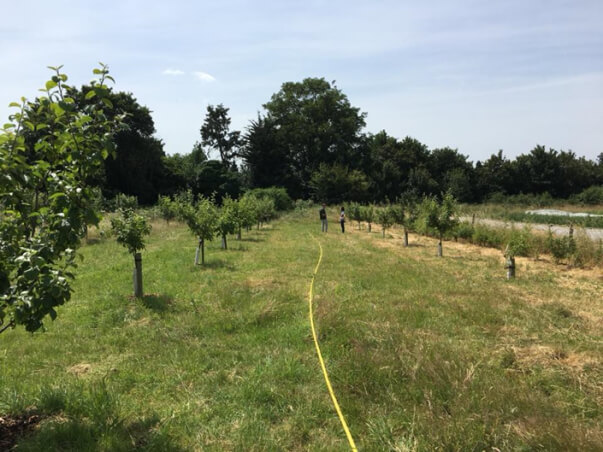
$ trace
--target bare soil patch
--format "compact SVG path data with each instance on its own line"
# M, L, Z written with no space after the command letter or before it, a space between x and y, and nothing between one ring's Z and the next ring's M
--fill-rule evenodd
M12 449L20 438L33 430L38 423L42 421L42 416L36 415L19 415L15 416L0 416L0 450L5 451L13 450Z

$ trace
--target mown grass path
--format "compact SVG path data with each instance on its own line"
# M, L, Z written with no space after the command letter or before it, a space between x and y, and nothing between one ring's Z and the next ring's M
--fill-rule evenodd
M404 249L400 240L348 226L346 235L334 230L321 236L317 212L291 214L260 231L254 230L222 252L217 242L208 246L206 267L193 266L196 241L183 226L156 223L143 260L146 298L131 299L131 258L110 239L85 246L72 301L60 309L58 318L44 334L29 335L17 329L0 335L0 416L35 412L45 417L34 433L20 442L18 450L346 450L350 449L324 386L309 327L307 293L317 255L316 243L308 238L308 231L318 236L324 249L324 258L315 285L314 312L318 338L337 397L360 450L599 450L603 447L602 280L576 277L535 266L523 269L514 283L505 281L501 258L444 243L444 259L435 258L435 247L430 240L411 236L411 247Z

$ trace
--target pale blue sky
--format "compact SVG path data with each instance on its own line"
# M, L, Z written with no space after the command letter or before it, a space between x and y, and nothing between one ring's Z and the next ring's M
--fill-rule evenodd
M71 81L79 86L91 79L91 71L99 60L109 64L117 89L132 92L140 103L152 109L158 135L165 143L166 153L189 153L198 136L207 105L221 103L230 108L234 128L242 130L283 82L318 76L334 81L356 107L367 113L367 131L376 132L382 129L399 138L409 135L432 147L452 146L475 161L485 159L502 148L509 158L529 151L537 144L575 152L593 160L603 149L603 0L410 1L227 1L213 2L191 1L21 1L0 0L3 16L0 26L1 59L0 84L0 114L2 121L9 115L8 103L22 96L34 97L50 73L45 66L62 64Z

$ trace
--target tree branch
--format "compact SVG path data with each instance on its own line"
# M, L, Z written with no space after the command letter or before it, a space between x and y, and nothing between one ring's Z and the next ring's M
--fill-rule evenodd
M9 322L5 327L4 327L0 329L0 334L4 332L6 330L11 327L14 327L14 321Z

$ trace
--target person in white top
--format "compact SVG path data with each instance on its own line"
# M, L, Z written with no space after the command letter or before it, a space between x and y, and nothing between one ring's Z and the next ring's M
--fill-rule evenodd
M340 212L340 216L339 220L341 227L342 233L346 232L345 231L345 211L343 206L342 205Z

